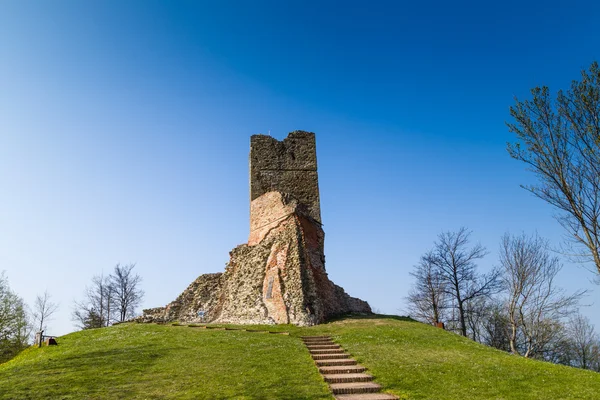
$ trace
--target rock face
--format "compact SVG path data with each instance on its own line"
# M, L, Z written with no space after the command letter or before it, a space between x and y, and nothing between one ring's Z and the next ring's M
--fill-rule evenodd
M295 131L281 142L263 134L251 137L250 170L251 196L250 233L248 243L237 247L230 252L230 260L223 274L208 274L200 276L174 301L165 307L146 310L139 320L161 322L175 321L188 322L211 322L245 324L281 324L312 325L320 323L333 316L348 313L371 313L368 303L346 294L343 289L330 281L325 270L324 235L321 222L314 133Z

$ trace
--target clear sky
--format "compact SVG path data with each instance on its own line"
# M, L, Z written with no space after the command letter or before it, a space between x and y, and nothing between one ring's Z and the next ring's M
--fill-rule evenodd
M0 2L0 270L6 271L11 287L29 303L46 288L61 305L49 333L61 335L74 329L70 317L73 300L79 299L93 275L110 272L116 263L136 262L145 292L144 308L166 305L200 274L223 271L230 249L246 242L249 228L248 169L249 137L260 132L282 139L293 129L316 132L327 264L329 278L382 313L402 313L411 282L410 271L440 232L467 226L490 253L480 264L482 272L496 265L499 241L504 232L539 234L558 246L564 233L553 217L554 210L518 186L535 180L522 164L509 158L505 143L514 139L505 126L514 97L525 98L530 88L539 84L563 89L600 55L600 3L593 1L411 2L169 1L45 1L7 0ZM600 287L589 283L594 274L565 260L560 282L567 290L591 289L584 312L600 327Z

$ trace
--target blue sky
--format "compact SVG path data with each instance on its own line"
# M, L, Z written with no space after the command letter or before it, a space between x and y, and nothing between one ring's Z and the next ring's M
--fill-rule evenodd
M325 2L77 1L35 2L10 0L0 3L0 270L5 270L12 288L29 302L47 288L61 307L50 329L55 335L71 331L70 309L94 274L108 273L116 263L136 262L146 295L143 307L161 306L172 300L199 274L222 271L232 248L248 240L248 154L251 134L268 133L279 139L298 129L316 132L328 273L351 294L369 301L374 308L385 313L400 313L411 282L409 271L441 232L467 226L490 253L479 265L484 272L496 264L500 237L505 233L537 233L559 246L564 232L552 217L555 210L518 187L535 180L522 164L510 159L504 147L513 138L505 126L514 97L525 98L531 87L545 84L554 89L564 88L599 56L600 36L597 32L600 8L595 2L408 2ZM560 282L567 290L591 289L584 312L599 326L600 287L589 282L593 274L565 260Z

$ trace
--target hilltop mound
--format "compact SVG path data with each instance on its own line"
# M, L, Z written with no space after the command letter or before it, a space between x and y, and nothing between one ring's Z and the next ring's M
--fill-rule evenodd
M517 357L489 348L448 332L406 319L379 316L372 318L348 318L312 327L299 327L288 325L242 327L248 329L288 331L290 335L274 335L238 330L215 330L152 324L125 324L107 328L72 333L58 339L59 346L29 349L10 362L0 365L0 399L80 399L84 398L105 399L332 399L299 336L329 334L373 374L386 391L408 399L598 399L600 391L600 374Z

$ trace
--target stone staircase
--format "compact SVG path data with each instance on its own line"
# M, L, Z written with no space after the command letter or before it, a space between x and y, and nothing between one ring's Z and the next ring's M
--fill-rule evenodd
M304 336L302 339L310 352L321 374L330 387L336 400L398 400L398 397L388 394L380 393L381 386L373 382L373 376L365 373L366 368L357 364L356 360L352 359L341 347L333 342L329 336Z

